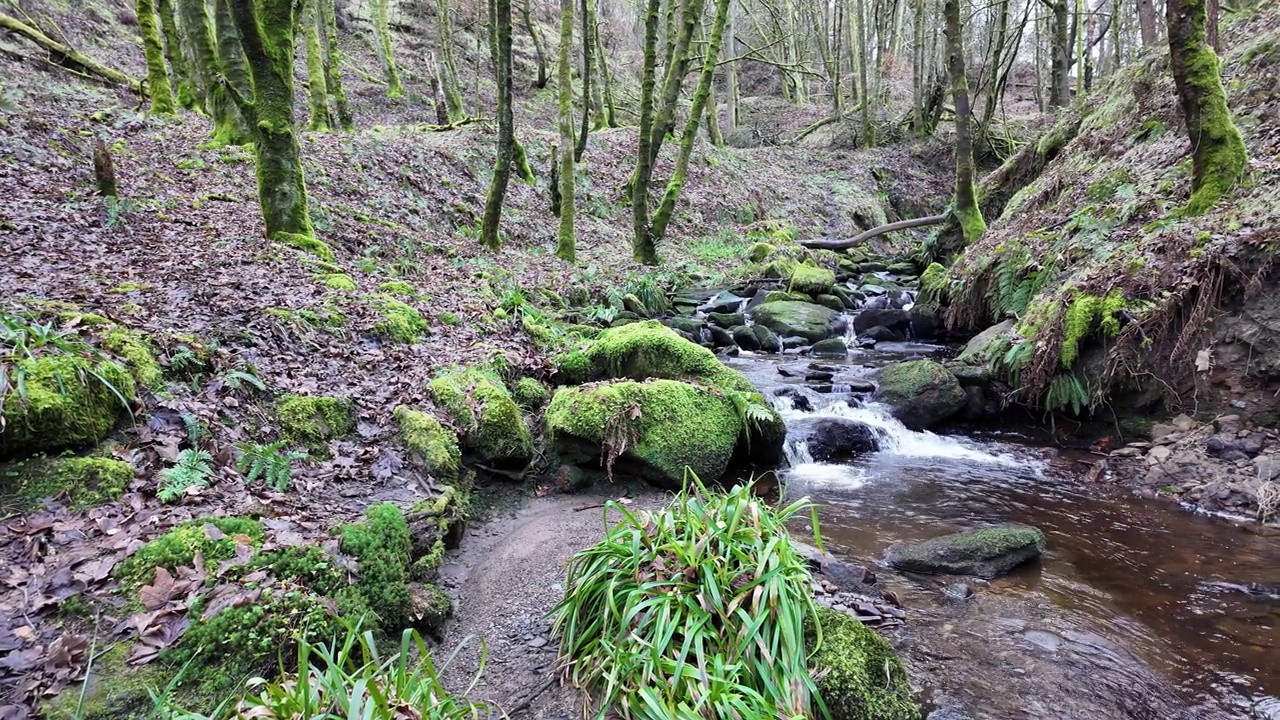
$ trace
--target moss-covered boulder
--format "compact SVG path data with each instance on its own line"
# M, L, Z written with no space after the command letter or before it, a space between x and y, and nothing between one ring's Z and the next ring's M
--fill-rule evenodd
M877 372L877 386L874 399L891 407L894 416L909 428L918 430L931 427L953 416L965 407L966 395L959 382L943 365L928 359L891 364L882 368Z
M592 364L592 379L624 379L643 380L651 378L684 380L693 379L721 390L755 393L754 387L741 375L720 363L712 352L683 338L676 332L655 321L649 321L604 331L583 353Z
M766 302L755 307L750 313L755 322L768 328L783 337L799 336L810 342L817 342L844 331L839 320L840 314L830 308L812 303L792 301Z
M813 300L810 296L800 292L796 292L779 290L767 292L763 300L764 303L773 303L791 301L808 303Z
M382 337L401 344L413 344L418 342L422 335L430 335L430 324L416 308L385 293L378 293L367 298L381 318L373 327L374 333Z
M1004 574L1041 554L1045 546L1045 537L1038 528L1015 523L1007 523L988 527L973 529L914 544L896 544L889 549L886 559L891 566L904 571L933 574L968 575L991 579Z
M91 456L42 459L33 459L0 468L0 491L15 498L21 507L34 507L40 500L65 494L71 507L78 510L119 499L135 476L134 469L129 463L107 457Z
M1001 341L1008 338L1013 332L1015 325L1015 321L1011 319L1003 321L984 330L970 340L956 358L958 362L977 365L989 364L993 359L993 349L1001 346Z
M545 405L550 396L550 391L544 383L534 377L523 377L516 381L512 387L512 394L518 405L526 411L535 411Z
M448 371L432 380L427 387L431 397L447 414L460 435L463 449L485 465L502 470L522 470L532 461L534 450L532 436L519 407L499 376L491 370L473 367Z
M624 380L557 390L546 413L546 422L553 448L562 456L586 465L589 458L612 469L615 460L625 470L660 488L677 489L683 485L686 466L708 484L721 478L733 455L744 426L733 401L709 388L675 380L656 379L643 382Z
M281 398L277 406L277 412L282 436L292 443L311 448L323 447L329 441L348 433L355 428L355 421L348 401L336 397L287 395Z
M811 660L819 694L829 713L830 720L919 720L922 714L911 690L905 670L889 643L850 615L823 607L817 607L817 622L821 630L821 643ZM817 635L811 627L807 635L811 642L817 642Z
M747 257L750 262L757 263L763 262L775 252L776 246L767 242L759 241L754 243L748 248Z
M119 417L135 399L135 384L132 376L118 363L105 359L94 359L64 354L57 354L19 360L7 371L14 386L21 379L21 391L12 390L5 395L2 407L4 426L0 433L0 459L26 457L42 452L53 452L84 447L100 442L116 423Z
M393 412L393 416L412 455L425 471L435 478L450 483L457 482L461 465L461 453L456 435L435 418L428 414L405 406L397 406Z
M823 294L829 294L835 283L835 275L831 270L807 264L797 264L792 270L789 280L789 286L792 291L804 293L811 296L815 296Z
M156 356L155 351L150 341L140 333L117 327L109 330L101 336L101 347L123 360L127 369L138 384L148 387L157 387L163 381L163 370Z

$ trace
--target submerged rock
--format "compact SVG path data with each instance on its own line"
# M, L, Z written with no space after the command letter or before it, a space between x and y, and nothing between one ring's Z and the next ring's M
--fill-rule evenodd
M803 337L810 342L818 342L839 332L842 324L839 319L839 313L827 307L813 303L788 300L786 301L767 302L753 309L750 314L759 326L763 326L784 337L791 336Z
M932 574L968 575L989 579L997 577L1040 555L1045 545L1044 534L1036 528L1021 524L1010 523L975 529L936 538L918 544L897 544L889 548L886 559L888 565L903 571Z
M919 360L888 365L880 369L877 376L879 382L875 395L875 400L891 406L894 416L910 429L927 429L953 416L966 406L967 397L959 382L945 367L935 361Z

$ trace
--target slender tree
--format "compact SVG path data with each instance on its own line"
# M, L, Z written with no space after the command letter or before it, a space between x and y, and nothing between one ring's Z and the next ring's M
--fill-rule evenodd
M604 115L603 126L610 128L619 127L617 120L617 113L612 80L606 53L600 34L600 24L597 20L593 28L593 47L596 52L596 58L600 73Z
M316 0L319 4L321 36L324 42L324 64L326 88L333 97L339 126L345 131L354 131L354 119L344 91L341 76L341 57L336 16L335 0Z
M645 16L638 139L638 157L631 190L631 198L633 213L633 256L637 262L650 265L657 264L658 258L649 218L648 205L649 184L652 171L651 144L654 121L653 103L656 80L656 63L660 0L647 0Z
M450 122L457 122L467 117L462 97L461 88L454 49L454 41L452 27L451 9L447 0L437 0L437 41L440 49L442 66L441 77L442 90L445 97Z
M1159 41L1158 18L1155 6L1155 0L1137 0L1137 11L1141 41L1144 47L1155 45Z
M136 0L136 10L147 66L146 89L151 101L151 112L160 115L173 115L176 109L162 42L158 25L158 18L153 0Z
M513 123L512 76L512 43L511 0L493 0L493 21L497 49L495 71L497 84L498 124L499 129L497 155L491 184L486 201L481 230L480 240L482 245L491 249L497 249L500 245L500 226L502 207L510 177L515 144Z
M389 0L372 0L372 7L373 21L379 58L382 65L388 88L388 97L395 99L403 96L403 90L394 56L394 52L389 25Z
M188 109L195 110L199 108L200 100L192 74L182 50L182 36L178 30L177 17L171 0L156 0L155 9L163 34L163 42L164 54L177 85L177 101L179 106Z
M581 162L587 143L588 136L591 126L590 122L592 89L591 85L592 65L592 32L594 3L590 0L581 0L582 22L582 71L583 93L582 116L579 136L573 152L574 162Z
M332 128L328 102L327 79L321 45L321 20L318 8L319 0L305 0L301 22L306 40L306 50L308 74L308 94L310 114L308 130L326 132Z
M537 64L537 75L534 86L539 89L545 88L548 82L548 64L539 26L532 20L531 4L533 0L521 0L521 13L523 22L527 31L531 36L535 49Z
M556 255L571 264L575 259L576 247L574 223L575 219L575 166L574 153L568 149L574 144L571 72L571 49L573 41L574 0L560 0L561 14L559 53L557 68L558 118L559 144L566 149L559 157L553 152L551 161L560 163L555 173L559 182L557 197L560 220Z
M1170 53L1170 63L1192 148L1192 195L1186 209L1189 214L1202 214L1239 183L1245 171L1248 159L1242 137L1232 121L1220 73L1219 60L1207 40L1207 16L1205 0L1167 0L1166 16Z
M213 123L213 132L209 144L215 146L238 145L248 141L249 131L235 104L228 95L215 43L215 37L207 6L204 0L178 0L178 10L191 67L198 82L205 109Z
M1049 107L1053 108L1065 106L1070 100L1070 91L1069 72L1072 54L1070 0L1040 0L1052 11L1052 35L1050 45L1050 88L1048 103Z
M952 210L958 222L966 245L975 242L987 229L976 198L975 175L971 126L972 116L965 66L965 55L960 8L960 0L944 0L945 31L948 59L948 69L955 109L956 143L955 151L956 165L955 193Z

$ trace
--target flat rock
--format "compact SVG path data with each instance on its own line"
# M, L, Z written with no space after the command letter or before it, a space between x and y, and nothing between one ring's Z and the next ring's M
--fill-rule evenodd
M965 531L914 544L896 544L888 550L886 560L889 565L903 571L932 574L967 575L989 579L997 577L1040 555L1044 548L1045 542L1043 533L1034 527L1013 523L1008 523Z

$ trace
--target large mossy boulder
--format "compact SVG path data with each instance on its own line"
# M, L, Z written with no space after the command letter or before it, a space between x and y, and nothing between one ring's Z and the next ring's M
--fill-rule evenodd
M482 464L500 470L521 470L528 466L534 455L532 436L519 407L499 376L491 370L473 367L449 371L433 379L428 386L428 391L435 403L445 410L460 436L463 450L474 456Z
M10 382L15 386L5 396L1 407L4 423L0 435L0 459L25 457L44 452L53 452L84 447L98 443L106 436L135 397L135 383L128 371L118 363L105 359L92 359L66 354L57 354L19 360L9 369Z
M874 399L891 407L894 416L909 428L917 430L929 428L953 416L965 407L967 397L959 382L942 364L928 360L919 360L888 365L880 369L877 374L878 381Z
M705 386L667 379L653 379L643 382L627 380L591 384L557 390L546 412L546 424L554 451L577 464L602 463L611 470L615 461L627 471L660 488L679 489L684 483L686 466L708 484L722 477L746 428L733 400Z
M839 319L841 315L830 308L809 302L789 301L765 302L755 307L750 313L755 322L784 337L796 336L804 338L811 343L817 342L842 332Z
M832 720L920 720L921 711L913 696L907 675L895 652L886 640L848 614L819 606L817 610L818 625L821 629L821 643L811 660L819 694ZM816 643L817 635L810 629L807 636Z
M349 401L341 398L324 396L287 395L281 398L277 406L277 412L283 437L292 443L314 449L320 449L330 441L350 432L356 426Z
M789 280L789 286L792 291L803 293L812 296L816 296L830 293L835 283L835 275L831 270L807 264L796 264L792 270Z
M695 380L723 391L755 393L754 387L741 375L720 363L712 352L687 340L675 331L653 320L611 329L604 332L582 352L591 365L590 379L621 379L644 380L652 378L679 380Z
M1008 523L947 535L916 544L896 544L889 549L886 559L889 565L903 571L932 574L967 575L990 579L1003 575L1021 564L1039 556L1045 547L1045 537L1038 528L1015 523Z
M461 465L461 453L457 438L454 433L429 414L399 405L393 412L393 416L400 430L401 434L413 457L431 477L451 484L457 481Z

